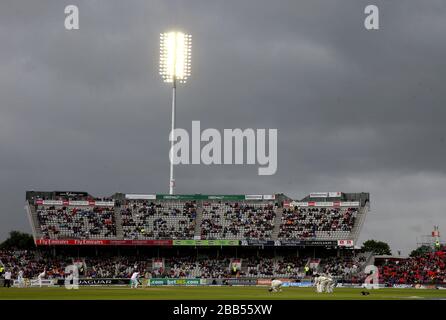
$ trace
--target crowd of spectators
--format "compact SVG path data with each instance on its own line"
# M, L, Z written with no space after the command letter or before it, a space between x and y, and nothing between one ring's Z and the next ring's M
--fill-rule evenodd
M173 257L165 260L168 272L166 276L173 278L183 277L188 278L221 278L230 276L231 268L230 269L231 260L225 257L219 258L220 259L203 257L199 258L189 257Z
M279 209L277 204L271 201L228 202L218 201L201 202L174 200L125 200L123 201L114 201L115 207L108 207L104 204L94 205L35 205L37 216L38 229L46 239L111 239L115 238L133 240L158 239L193 239L197 236L204 240L221 240L225 239L252 240L272 240L277 236L277 240L300 239L322 239L326 240L341 239L348 239L355 224L359 208L317 207L299 207ZM277 210L281 210L281 218L276 218ZM202 213L201 219L197 220L198 212Z
M446 252L440 249L439 251L426 253L417 257L412 257L405 259L387 259L379 267L380 281L388 285L403 284L433 284L446 283Z
M201 224L201 239L271 239L274 226L276 213L274 204L270 203L241 203L235 202L233 203L212 202L203 204L203 218Z
M0 251L0 262L2 266L16 277L19 271L23 271L25 278L34 279L45 269L47 279L63 278L65 274L65 268L73 263L78 264L81 277L92 278L128 278L134 270L140 271L142 276L146 278L154 277L169 278L225 278L234 276L231 263L234 259L225 255L219 258L202 256L198 257L165 257L161 267L153 267L151 256L118 256L104 257L100 256L76 258L63 256L54 257L48 254L33 250L17 250L15 251ZM379 266L380 282L388 285L407 284L446 284L446 253L442 251L427 253L417 257L402 259L387 259ZM303 278L306 274L305 269L311 259L307 257L288 256L282 257L266 257L248 256L237 260L241 263L235 276L260 278L281 277ZM320 259L320 265L317 271L331 274L332 276L352 282L361 278L365 260L365 255L347 256L335 257L331 256Z
M256 257L251 257L244 261L244 263L246 262L248 266L246 275L256 277L281 277L288 278L288 277L301 279L306 276L305 267L307 264L309 259L308 257L288 256L282 257L268 258Z
M95 207L49 206L43 206L37 206L37 216L43 238L50 239L78 238L85 239L97 239L112 238L116 237L116 227L114 211L113 207Z
M0 261L6 270L11 271L15 277L19 271L24 271L24 278L34 279L41 273L46 270L45 278L50 279L62 278L66 275L65 270L66 267L74 264L78 266L79 276L89 278L126 278L130 276L133 270L137 269L141 272L143 276L149 275L151 259L141 258L133 256L134 257L84 257L80 258L60 256L54 257L48 254L43 254L37 251L31 250L11 250L9 251L0 251Z
M340 257L329 257L322 259L321 268L323 272L329 274L333 276L353 276L357 274L361 270L363 265L366 261L366 257L363 255L354 256L350 255L344 255Z
M304 207L297 207L293 208L284 208L282 214L280 229L278 236L281 239L303 239L319 237L320 238L328 238L342 234L348 235L348 234L353 228L358 211L358 208L348 208Z
M265 278L272 277L286 277L301 278L305 276L304 268L308 261L307 257L288 256L284 257L268 257L248 256L236 259L229 256L214 257L202 256L184 256L180 257L168 256L162 259L145 256L89 256L78 258L63 256L53 257L47 253L43 254L38 251L0 251L0 262L16 276L20 270L24 271L25 278L34 278L46 268L48 279L63 278L65 274L65 267L74 264L78 264L80 276L88 278L128 278L134 270L138 270L144 278L212 278L245 277ZM162 265L157 267L152 263L156 260L162 261ZM233 261L235 261L239 264L235 273Z
M48 277L53 278L63 277L66 264L63 259L58 259L40 255L37 251L31 250L9 250L7 251L0 251L0 261L5 269L11 271L14 276L17 276L19 271L23 271L25 278L34 278L46 268Z
M275 273L282 276L286 276L303 277L305 274L304 267L305 267L308 260L307 258L303 257L292 257L288 256L290 257L284 257L283 259L279 260L278 261L275 269Z
M245 261L242 262L247 263L247 267L246 276L257 277L271 277L274 275L275 259L271 258L265 258L261 259L258 257L253 257Z
M186 202L175 201L169 202L128 201L123 207L121 211L123 231L125 239L130 239L134 240L141 239L193 239L195 228L195 222L197 211L196 201Z
M134 270L138 270L141 274L141 276L146 276L150 273L151 265L151 259L147 259L138 257L111 257L107 258L95 257L92 257L84 259L86 266L85 276L93 278L126 278L130 276Z

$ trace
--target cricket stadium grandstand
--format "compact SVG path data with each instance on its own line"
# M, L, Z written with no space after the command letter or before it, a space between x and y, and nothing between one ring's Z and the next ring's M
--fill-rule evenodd
M4 265L18 269L22 268L26 278L33 279L46 267L48 279L63 279L65 266L75 263L80 265L81 277L88 279L125 279L136 267L150 284L180 281L215 284L230 283L248 284L267 283L273 277L293 279L306 284L314 273L324 271L350 282L359 280L360 272L372 256L368 253L361 253L354 249L370 207L368 193L345 193L339 192L313 193L300 200L294 200L283 194L257 195L204 195L126 194L118 193L106 198L97 198L85 192L68 192L64 191L46 192L28 191L26 195L26 212L30 222L36 248L34 252L3 253L0 257Z
M27 191L25 209L31 226L35 247L31 250L0 250L0 265L3 270L8 270L16 277L21 274L26 282L13 281L13 286L28 286L63 287L73 265L77 269L80 286L127 286L131 275L138 271L143 286L181 287L186 286L239 286L246 287L269 286L273 279L281 279L286 287L313 287L315 276L326 274L336 280L337 287L361 288L368 277L367 266L374 265L379 273L378 286L402 288L420 286L446 287L446 247L414 258L376 256L371 252L365 252L356 244L370 209L369 193L318 192L310 194L302 199L294 200L284 194L256 195L203 195L129 194L117 193L109 197L95 197L86 192L59 191L49 192Z

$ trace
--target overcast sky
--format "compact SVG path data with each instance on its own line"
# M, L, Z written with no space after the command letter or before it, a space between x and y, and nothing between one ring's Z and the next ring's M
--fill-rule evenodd
M2 0L0 8L0 240L12 229L31 231L24 210L25 190L80 190L99 196L117 192L167 193L169 172L170 88L158 76L159 34L175 27L193 35L192 78L178 89L177 126L190 130L192 120L200 120L202 128L278 128L278 170L274 176L257 176L257 166L224 165L220 166L184 165L176 167L177 193L266 194L281 192L297 199L316 191L370 192L372 210L364 226L361 241L372 238L388 241L394 251L406 253L437 224L446 233L446 125L445 77L446 73L446 4L444 0L406 1L350 0L272 1L268 0L182 1L177 0L123 1L114 0L86 1ZM80 13L80 31L67 31L64 27L64 7L69 4L78 5ZM364 7L373 3L380 8L380 30L368 31L364 28Z

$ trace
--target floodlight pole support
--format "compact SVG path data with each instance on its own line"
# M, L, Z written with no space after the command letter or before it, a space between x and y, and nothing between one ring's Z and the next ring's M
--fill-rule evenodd
M174 75L173 79L172 94L172 109L171 130L171 134L170 141L171 139L170 160L170 185L169 194L172 195L174 194L175 185L174 172L174 165L173 161L174 157L174 147L175 129L176 107L176 78Z

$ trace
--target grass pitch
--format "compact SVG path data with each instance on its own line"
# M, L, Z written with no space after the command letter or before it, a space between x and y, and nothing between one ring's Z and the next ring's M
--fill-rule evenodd
M406 289L392 289L392 288L369 290L370 295L364 296L360 293L365 289L336 288L334 294L317 294L313 288L301 288L291 287L283 288L283 292L275 293L268 292L266 287L141 287L137 289L131 289L127 287L81 287L77 290L68 290L63 287L54 287L52 288L0 288L0 299L7 300L243 300L349 300L418 300L425 299L446 300L446 290Z

